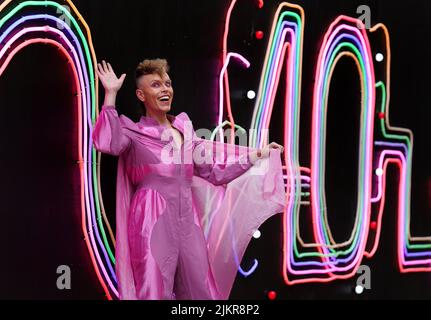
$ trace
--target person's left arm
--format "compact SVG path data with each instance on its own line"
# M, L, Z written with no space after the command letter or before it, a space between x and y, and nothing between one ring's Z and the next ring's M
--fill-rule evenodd
M194 144L193 156L194 170L194 174L210 182L215 185L219 185L228 183L240 176L252 167L257 160L268 157L271 149L276 148L283 150L283 147L273 142L262 149L258 149L229 145L219 142L202 139L198 139ZM205 157L200 158L199 155L203 153L208 153Z

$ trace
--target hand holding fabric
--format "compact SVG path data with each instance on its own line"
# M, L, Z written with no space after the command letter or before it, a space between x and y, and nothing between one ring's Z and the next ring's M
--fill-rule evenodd
M274 142L271 142L271 143L267 145L262 149L257 150L250 153L250 159L251 163L255 164L257 160L262 159L269 157L271 149L279 149L281 154L284 150L284 147Z

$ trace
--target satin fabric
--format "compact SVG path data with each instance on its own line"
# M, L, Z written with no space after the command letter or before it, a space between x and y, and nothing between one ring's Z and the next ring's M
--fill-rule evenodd
M192 123L185 112L176 116L168 115L169 122L183 135L183 144L179 147L171 143L172 139L167 130L154 119L143 116L137 124L123 115L119 116L114 106L103 106L96 123L92 135L95 148L101 152L119 156L117 175L116 214L116 269L120 299L228 299L239 264L252 235L265 220L274 214L283 211L285 204L285 191L279 150L272 150L269 158L263 159L252 165L248 159L248 154L254 149L201 139L196 136ZM204 156L196 159L195 154Z

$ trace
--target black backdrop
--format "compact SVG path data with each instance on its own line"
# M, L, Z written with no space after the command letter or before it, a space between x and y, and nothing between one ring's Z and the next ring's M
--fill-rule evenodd
M2 156L0 160L0 199L2 259L0 266L0 299L104 299L104 294L93 271L80 227L79 174L74 157L76 153L74 119L76 115L72 99L73 89L65 62L52 47L34 44L20 52L0 79L0 141ZM172 115L186 110L197 128L214 128L216 123L217 79L222 53L221 39L229 0L197 1L187 0L129 1L75 0L75 4L90 26L98 59L108 59L118 73L127 73L126 82L118 97L118 110L136 121L139 117L138 106L134 96L133 72L138 62L145 58L165 57L170 61L175 93ZM301 165L309 165L309 123L313 76L318 50L329 24L340 14L355 16L357 7L364 4L371 7L372 24L383 22L389 27L392 43L392 79L391 124L412 129L415 135L412 194L412 232L423 236L431 233L431 171L426 155L431 148L428 122L431 118L430 76L431 4L424 0L410 0L407 5L388 0L371 1L359 0L295 1L304 8L306 16L303 67L301 130ZM359 296L354 294L355 278L331 283L285 286L281 274L281 215L277 216L264 223L261 239L251 241L243 261L244 268L256 257L261 262L256 272L246 279L238 275L231 295L233 299L265 299L265 290L277 290L279 299L322 299L431 298L431 275L426 273L400 275L396 263L396 196L389 196L385 210L380 248L373 259L364 261L372 270L372 288ZM355 193L357 136L351 124L356 122L359 110L359 84L353 63L343 62L337 67L331 87L328 121L327 179L329 219L336 238L344 238L352 226L354 215L352 199ZM247 56L253 65L247 71L231 67L232 100L238 123L247 127L250 121L253 103L243 98L247 89L256 89L266 42L256 40L253 35L256 30L268 32L278 1L266 1L263 9L259 11L253 1L239 0L232 17L230 47ZM116 158L103 155L102 186L106 210L114 222ZM72 272L72 289L61 291L56 288L57 266L70 265ZM281 142L280 111L275 111L271 140ZM392 167L388 185L389 195L396 195L397 172ZM339 145L344 145L346 152L340 158ZM342 108L352 104L357 108Z

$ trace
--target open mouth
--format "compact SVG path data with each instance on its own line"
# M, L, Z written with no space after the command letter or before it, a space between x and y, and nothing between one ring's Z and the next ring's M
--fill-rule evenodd
M159 100L159 101L166 102L170 100L170 96L168 95L164 95L160 97Z

